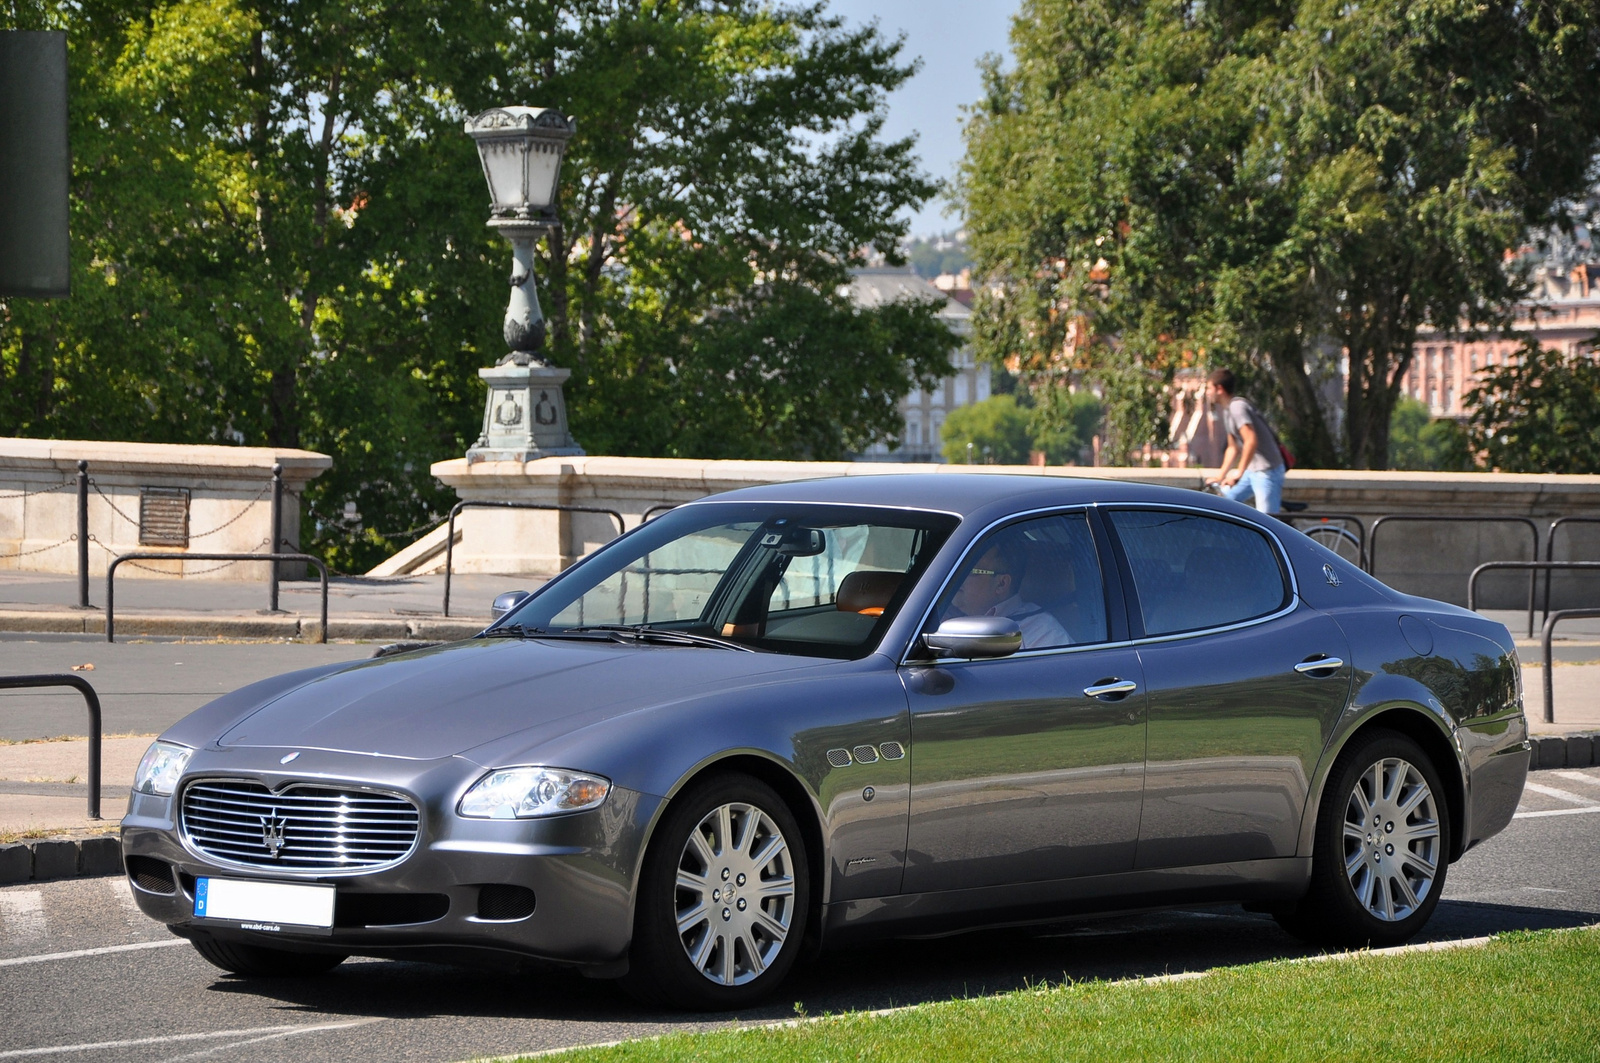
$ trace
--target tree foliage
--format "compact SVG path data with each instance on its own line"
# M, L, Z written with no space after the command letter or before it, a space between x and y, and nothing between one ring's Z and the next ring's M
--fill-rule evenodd
M983 401L952 410L947 415L941 434L943 455L948 462L956 464L991 464L1014 465L1027 463L1032 443L1028 412L1020 407L1013 395L995 395Z
M1469 471L1475 467L1466 429L1457 421L1447 418L1433 419L1426 404L1415 399L1402 396L1397 402L1392 413L1389 435L1389 467L1399 470L1438 471Z
M1590 354L1573 354L1543 349L1530 340L1516 361L1487 374L1466 399L1475 408L1468 424L1472 447L1483 454L1488 467L1507 472L1600 474L1600 366Z
M499 104L525 102L558 107L579 121L563 170L559 226L543 244L539 289L551 322L551 359L575 370L568 394L574 434L592 453L833 458L898 433L897 399L946 371L954 341L925 307L854 308L841 290L866 248L892 255L904 228L894 215L932 193L908 143L881 137L885 96L912 72L876 29L848 30L818 5L774 5L751 0L201 0L12 0L0 8L0 27L68 29L72 84L73 298L0 306L0 433L312 447L335 455L334 468L309 487L306 536L343 567L366 567L443 509L448 494L425 473L429 462L461 455L478 431L483 391L475 370L498 359L510 252L487 228L487 190L463 118ZM347 502L366 515L363 529L344 525Z
M1600 70L1600 9L1580 0L1539 0L1518 4L1465 4L1450 0L1220 0L1026 0L1013 26L1014 69L988 68L986 94L971 118L962 187L975 259L1001 283L999 296L981 302L977 334L989 357L1018 356L1039 366L1060 363L1065 351L1107 382L1108 420L1124 434L1123 451L1161 433L1158 395L1176 367L1205 363L1255 370L1275 383L1289 444L1308 463L1381 467L1388 457L1388 424L1419 326L1500 328L1524 288L1501 259L1528 226L1557 221L1563 200L1580 192L1600 138L1600 117L1587 88ZM1317 378L1330 346L1349 355L1340 439L1316 399Z

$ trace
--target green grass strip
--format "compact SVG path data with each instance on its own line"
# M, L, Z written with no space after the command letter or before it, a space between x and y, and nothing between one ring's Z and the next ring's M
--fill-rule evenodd
M1162 983L1078 983L926 1005L883 1015L847 1014L789 1026L674 1035L555 1055L561 1063L758 1061L762 1063L870 1061L921 1063L1162 1060L1411 1061L1600 1061L1600 929L1505 933L1482 947L1385 955L1361 955L1325 962L1276 961L1217 971L1203 978Z

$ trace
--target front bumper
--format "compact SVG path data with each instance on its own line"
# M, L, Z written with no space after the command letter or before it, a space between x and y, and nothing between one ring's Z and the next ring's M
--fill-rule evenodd
M461 818L453 812L463 792L483 772L457 757L430 762L410 762L310 751L288 772L243 769L239 750L202 750L193 757L183 784L200 777L253 780L276 789L289 782L379 787L409 796L421 810L420 837L410 856L390 867L366 873L301 873L230 866L204 856L185 843L176 821L179 800L134 793L122 825L122 849L132 891L141 910L185 937L202 935L280 948L326 950L377 956L509 957L604 969L623 964L631 941L634 883L647 830L662 799L615 786L603 806L588 812L536 820L491 821ZM333 931L251 930L194 918L194 881L201 876L336 885L338 892ZM486 900L485 887L501 887L487 895L504 897L508 886L531 891L532 913L505 918L504 906ZM160 892L160 866L171 868L170 892ZM254 760L275 764L279 751L257 750Z

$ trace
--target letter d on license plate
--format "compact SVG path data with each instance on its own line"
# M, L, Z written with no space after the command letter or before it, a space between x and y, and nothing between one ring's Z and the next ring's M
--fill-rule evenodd
M331 886L281 883L202 877L196 881L194 914L197 918L228 922L245 929L269 932L331 933L336 889Z

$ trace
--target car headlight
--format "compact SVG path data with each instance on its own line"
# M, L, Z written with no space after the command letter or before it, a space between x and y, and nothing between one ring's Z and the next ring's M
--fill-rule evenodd
M190 748L163 741L155 741L146 752L137 769L133 787L136 792L161 796L171 795L193 752Z
M574 812L595 808L604 802L610 788L610 781L597 776L543 767L522 767L493 771L478 781L462 799L458 811L463 817L500 819L531 818Z

